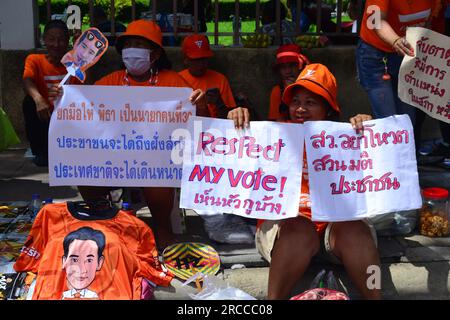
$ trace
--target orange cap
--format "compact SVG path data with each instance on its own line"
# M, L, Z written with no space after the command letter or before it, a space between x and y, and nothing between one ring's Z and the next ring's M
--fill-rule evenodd
M337 102L337 83L334 76L327 67L321 64L308 64L302 71L295 82L287 87L283 93L282 100L285 104L289 105L292 99L293 91L297 86L301 86L314 93L324 98L336 112L340 113L340 109Z
M211 51L209 42L206 36L200 35L194 35L187 36L184 40L182 46L182 51L188 58L193 59L208 58L213 56L213 52Z
M136 20L130 23L127 28L125 33L118 37L116 43L116 48L119 53L121 52L125 41L127 37L140 37L150 41L156 44L162 48L162 33L159 26L155 22L141 19L142 20Z

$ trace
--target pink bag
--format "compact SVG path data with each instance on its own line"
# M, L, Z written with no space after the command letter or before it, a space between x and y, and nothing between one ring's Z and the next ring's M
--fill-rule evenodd
M289 299L292 300L350 300L348 296L345 294L339 291L323 288L314 288L316 289L311 289L304 292Z
M313 280L311 284L310 289L305 291L302 293L290 298L290 300L350 300L348 296L344 293L337 290L339 287L335 277L334 276L332 270L327 275L325 283L323 279L326 273L325 269L320 271ZM324 288L325 285L328 288Z

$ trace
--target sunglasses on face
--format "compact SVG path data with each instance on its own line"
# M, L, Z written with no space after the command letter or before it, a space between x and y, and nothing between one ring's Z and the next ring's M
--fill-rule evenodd
M95 47L99 49L103 47L103 43L101 41L97 40L95 42ZM87 35L87 37L89 41L93 41L96 37L91 33L89 32Z

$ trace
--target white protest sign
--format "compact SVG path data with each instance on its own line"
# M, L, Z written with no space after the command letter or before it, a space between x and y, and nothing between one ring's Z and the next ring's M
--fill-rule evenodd
M405 56L403 59L399 74L398 95L401 100L420 109L432 117L450 124L450 38L441 34L428 29L417 27L407 29L406 36L406 40L414 47L415 57Z
M312 221L351 221L389 212L416 209L422 206L415 153L413 130L409 116L401 115L364 122L364 129L363 134L356 132L350 124L324 121L307 122L305 126L306 130L305 137L311 198L312 216Z
M246 217L275 220L298 216L304 135L302 125L267 122L251 122L250 128L243 131L237 131L231 120L225 120L196 117L189 124L189 134L184 151L181 196L181 207L186 208L232 213Z
M64 94L57 104L51 119L49 134L49 181L51 186L64 185L122 186L180 187L182 172L181 164L174 164L171 159L171 153L182 147L180 141L172 138L171 134L175 129L185 128L190 117L196 113L188 99L193 89L187 88L112 86L99 86L69 85L64 87Z

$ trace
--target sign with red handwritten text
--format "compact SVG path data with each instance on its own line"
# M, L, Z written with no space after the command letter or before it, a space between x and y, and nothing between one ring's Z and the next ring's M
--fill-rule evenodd
M400 69L399 76L398 94L401 100L420 109L432 117L450 124L450 38L441 34L428 29L417 27L407 28L406 38L409 43L414 47L415 57L405 56Z
M228 120L194 117L193 121L189 123L189 133L190 137L186 138L186 146L184 150L182 186L181 191L181 207L186 208L232 213L245 217L275 220L297 216L299 205L304 132L301 125L270 122L252 122L249 129L239 131L235 129L232 121Z
M305 123L305 141L307 157L311 199L312 221L345 221L356 220L379 214L419 208L422 203L420 192L415 152L413 130L409 115L400 115L364 122L364 132L356 132L350 124L325 121L315 121Z
M186 128L189 118L196 113L188 99L193 89L187 88L112 86L102 86L66 85L61 99L57 103L51 119L49 134L49 185L125 186L179 187L181 183L182 166L172 162L171 155L174 150L181 147L181 140L173 139L171 135L175 129Z

